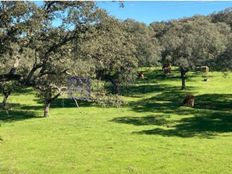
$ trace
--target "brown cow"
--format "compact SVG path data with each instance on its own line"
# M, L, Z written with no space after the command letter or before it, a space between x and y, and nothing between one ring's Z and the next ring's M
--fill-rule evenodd
M184 106L193 107L194 107L195 101L195 97L192 95L186 95L185 100L184 98L183 104Z

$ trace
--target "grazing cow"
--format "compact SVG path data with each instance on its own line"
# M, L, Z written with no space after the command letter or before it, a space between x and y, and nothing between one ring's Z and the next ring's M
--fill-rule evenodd
M171 64L169 63L167 63L163 65L162 69L165 75L166 74L170 74L171 72Z
M183 104L184 106L193 107L194 107L195 101L195 97L192 95L186 95L185 100L184 98Z

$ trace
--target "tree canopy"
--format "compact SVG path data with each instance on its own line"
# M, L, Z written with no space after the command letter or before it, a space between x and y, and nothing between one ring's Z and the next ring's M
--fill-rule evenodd
M219 70L232 70L231 54L232 50L231 29L231 9L227 9L223 11L206 16L195 16L188 18L163 22L153 22L149 26L131 19L123 21L115 18L109 15L103 10L98 8L94 2L80 1L71 1L67 2L57 1L44 1L42 5L38 5L32 2L24 1L0 1L0 42L1 46L0 53L0 83L3 95L7 98L15 85L24 88L31 87L37 90L39 96L43 99L45 106L45 110L44 115L47 116L51 102L61 95L63 91L67 89L67 78L71 76L88 77L99 80L103 82L110 82L113 87L111 93L120 93L120 86L125 83L132 82L136 75L137 68L145 66L159 66L168 62L180 68L182 83L182 89L185 89L185 82L186 74L190 69L194 69L198 66L206 65Z

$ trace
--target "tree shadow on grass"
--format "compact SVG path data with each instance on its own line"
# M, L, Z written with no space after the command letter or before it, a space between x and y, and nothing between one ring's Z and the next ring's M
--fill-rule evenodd
M112 119L111 121L118 123L131 124L138 126L153 125L163 125L167 123L167 118L169 118L169 116L161 115L157 116L151 115L144 117L120 117Z
M162 69L156 69L154 70L150 70L146 72L144 72L144 79L138 79L137 82L140 83L148 82L149 84L152 81L167 81L165 80L171 81L175 80L180 79L179 71L177 69L173 70L170 74L166 75L164 74Z
M163 74L162 70L156 70L158 69L146 72L145 73L145 79L137 79L135 83L133 84L126 85L121 87L121 95L125 96L141 98L144 94L151 93L169 92L171 93L175 92L176 93L184 92L180 90L181 86L181 85L174 87L174 86L163 84L160 85L158 82L177 81L181 84L181 80L180 75L178 69L173 70L171 74L167 75ZM193 73L188 73L187 82L188 85L188 81L196 81L195 77L199 77L199 73L197 72L191 72ZM190 86L187 86L187 92L188 91L192 90L194 88Z
M170 74L165 75L161 69L150 70L146 72L144 72L144 79L138 79L136 80L137 84L146 83L157 82L168 81L181 81L181 75L179 70L178 68L173 70L172 70ZM197 80L193 78L197 77L201 77L202 75L202 73L200 72L194 71L196 72L188 72L187 75L187 81L194 81Z
M202 109L214 110L223 111L232 111L232 94L203 94L205 95L200 95L196 96L196 103L195 108Z
M7 122L17 121L22 120L36 118L42 118L41 116L42 114L37 112L43 112L44 107L43 104L42 100L36 99L36 100L38 103L38 105L24 105L17 103L9 103L9 109L7 110L0 109L0 121ZM74 100L60 98L56 100L51 104L51 108L72 108L77 107ZM79 101L78 103L80 107L86 107L91 106L91 103L89 102Z
M36 112L36 110L23 109L21 108L27 106L19 103L8 103L6 107L8 108L6 109L2 109L2 105L0 103L0 121L7 122L17 121L27 119L35 118L39 118Z
M118 123L129 124L137 126L159 126L153 129L133 132L131 133L135 134L156 135L167 136L172 137L170 136L178 137L187 138L196 136L202 138L212 138L217 135L223 133L232 133L232 113L228 112L211 112L207 111L203 112L199 111L195 113L195 115L190 117L186 117L176 120L171 120L169 115L150 115L143 117L121 117L115 118L111 121Z
M157 113L165 115L177 115L181 116L174 121L164 116L159 116L154 117L149 115L145 117L121 117L115 118L111 120L117 123L130 124L137 126L153 125L157 127L154 129L148 130L144 130L133 133L139 134L168 136L187 137L200 136L198 137L212 138L212 137L222 133L232 133L232 94L209 94L197 95L195 98L195 107L193 108L182 107L183 100L188 93L194 89L193 87L187 87L188 90L183 91L179 89L179 87L164 85L161 86L154 84L145 85L141 83L140 86L131 86L128 91L129 91L128 95L139 95L152 92L154 96L136 101L130 102L129 105L133 111L143 113L150 112ZM176 80L177 76L169 77L165 78L160 72L158 73L153 73L147 74L148 79L161 80ZM189 75L190 78L200 76L196 73ZM140 82L145 81L147 80L140 80Z
M165 85L151 84L143 84L139 85L134 85L124 86L122 89L120 94L123 96L136 97L140 97L147 93L150 93L161 92L165 90Z
M63 98L60 98L56 99L56 100L52 102L50 107L53 108L76 108L77 106L74 100L73 99ZM44 106L42 105L44 104L43 100L39 99L35 99L36 101L39 105L24 105L20 107L21 109L30 110L43 110ZM79 108L80 107L90 107L92 104L92 102L84 101L78 101Z
M19 121L22 120L36 118L40 118L36 113L32 111L18 110L10 110L8 111L4 110L0 110L0 121L7 122Z
M164 91L170 87L172 86L170 86L162 84L163 85L159 85L158 82L167 81L176 81L180 79L180 77L174 71L172 74L168 75L167 76L163 74L162 70L156 70L158 69L146 72L145 73L145 78L143 79L137 79L135 83L123 86L121 86L121 92L120 94L124 96L135 97L142 97L140 96L147 93L151 93Z
M181 90L177 87L168 87L166 86L165 88L166 90L160 92L155 95L155 96L137 101L133 102L129 102L131 103L129 104L133 111L140 112L160 112L171 113L178 109L182 104L185 95L189 92ZM189 87L189 89L193 89L191 88Z
M192 117L184 118L176 122L176 124L167 129L163 128L157 128L149 130L145 130L137 132L133 133L140 134L155 135L170 136L174 136L186 138L189 137L197 136L205 138L211 138L221 133L231 133L232 131L232 113L227 113L215 112L213 113L205 113L197 115Z
M186 95L191 93L187 92L189 91L184 91L177 88L179 87L170 87L166 86L165 89L156 95L152 97L143 99L138 101L132 102L129 104L134 111L139 112L159 112L168 113L172 112L174 113L181 114L182 113L178 113L178 109L183 105L183 101ZM215 111L232 111L232 94L202 94L204 95L199 95L195 96L195 104L194 109L205 109ZM194 87L189 87L188 90L191 91L195 89ZM183 111L182 109L181 112Z
M149 112L159 113L165 115L171 115L175 114L181 116L174 122L167 118L169 117L162 116L158 116L154 117L150 116L144 117L121 117L113 119L114 122L128 124L132 124L138 126L152 125L161 126L160 128L156 128L151 130L145 130L138 132L133 132L138 134L157 135L167 136L190 137L197 136L206 138L210 138L221 133L232 133L232 94L208 94L200 95L196 96L195 102L196 102L195 108L189 108L181 106L186 92L178 90L173 87L156 95L156 96L130 103L131 107L133 111L140 112L144 113Z
M18 87L16 88L15 89L13 93L15 95L29 94L32 94L36 92L31 88L26 88Z
M66 108L70 108L77 107L77 106L74 100L73 99L65 98L59 98L55 100L51 105L52 108L62 108L62 107ZM84 101L77 100L77 102L80 108L81 107L90 107L93 103L94 102Z

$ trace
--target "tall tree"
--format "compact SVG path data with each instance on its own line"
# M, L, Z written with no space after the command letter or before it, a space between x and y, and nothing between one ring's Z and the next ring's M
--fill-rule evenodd
M96 77L102 80L111 82L113 86L113 93L119 93L120 89L120 83L127 82L133 79L135 74L135 69L137 66L137 60L135 56L135 47L133 43L133 39L131 34L126 31L125 24L113 18L102 12L102 16L99 22L94 25L89 32L84 35L80 40L81 44L77 46L78 53L82 58L84 60L88 59L95 65L95 69Z
M26 87L30 86L43 91L45 104L45 110L48 111L47 107L49 107L52 99L59 95L60 87L63 82L62 80L54 82L52 77L62 77L67 74L68 69L75 60L70 56L70 50L68 46L73 40L79 37L80 33L85 32L88 28L90 26L98 20L99 16L98 10L93 2L82 2L76 1L69 2L49 1L45 1L42 6L38 6L30 2L1 2L0 6L1 28L0 32L1 32L0 38L2 42L5 45L1 51L1 59L4 63L2 64L4 72L0 76L0 81L4 81L17 80L22 86ZM54 21L59 21L59 25L55 25ZM16 56L12 56L15 50L17 51ZM44 117L48 115L45 111ZM11 48L13 44L15 48Z
M185 86L186 80L186 74L190 69L194 69L197 66L210 65L213 61L225 48L227 42L227 38L225 33L229 33L230 31L229 27L225 24L221 23L222 24L217 24L211 23L209 19L206 17L197 16L199 17L195 17L178 21L173 21L171 25L164 35L162 36L161 41L164 48L162 55L163 61L170 61L172 64L180 67L181 78L182 80L182 85L181 89L185 89L186 85Z

